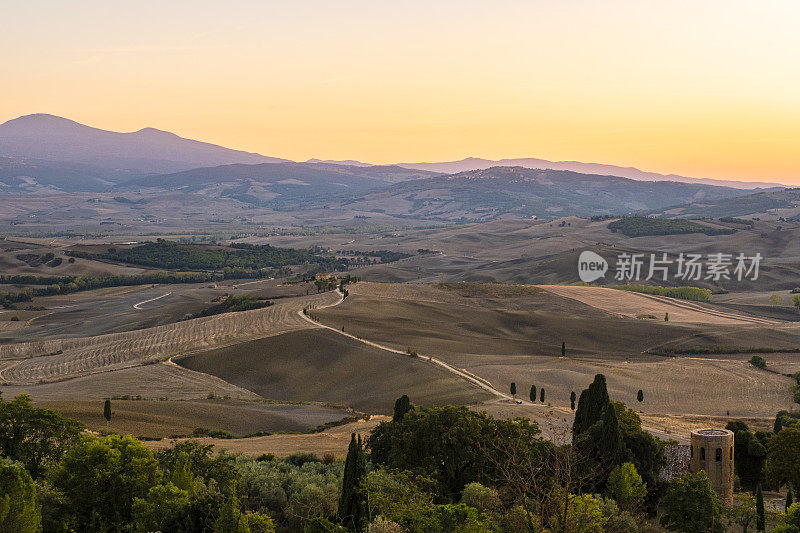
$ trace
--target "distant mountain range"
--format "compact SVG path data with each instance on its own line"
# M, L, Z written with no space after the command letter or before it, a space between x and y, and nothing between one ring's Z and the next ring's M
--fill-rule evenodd
M511 167L515 166L534 169L541 169L564 170L582 173L623 177L635 180L646 181L669 181L689 183L701 183L709 185L724 186L745 189L780 187L782 184L762 182L747 182L688 177L672 174L667 175L643 171L636 168L594 163L584 163L576 161L561 161L557 162L534 158L529 158L490 160L478 158L467 158L458 161L431 163L398 163L403 167L449 174L471 170L478 170L501 166Z
M623 214L659 209L671 205L702 201L713 202L744 195L750 192L739 189L701 184L664 181L639 181L620 177L564 171L531 169L520 167L493 167L488 169L467 171L449 175L441 175L410 181L404 181L366 194L349 197L338 206L361 212L373 212L399 217L458 222L476 222L492 220L503 216L553 218L572 216ZM337 207L337 202L330 202L330 207Z
M265 208L283 211L321 209L337 209L355 214L378 213L391 217L449 221L485 221L504 216L541 217L649 212L673 216L697 216L710 212L711 206L723 216L748 212L749 206L789 208L795 199L774 194L780 188L754 189L772 184L699 179L645 172L637 169L590 163L548 161L534 158L494 160L471 158L453 162L374 165L351 160L341 161L312 159L302 163L225 148L149 128L130 133L105 131L52 115L38 114L17 118L0 125L0 192L27 194L54 192L88 192L135 193L145 196L162 194L193 195L193 202L202 203L202 198L239 202L250 208ZM753 192L762 195L747 203ZM681 209L665 210L681 204Z
M148 127L132 133L120 133L89 127L67 119L47 114L34 114L11 120L0 125L0 156L15 158L20 162L28 159L45 160L53 162L77 163L108 171L111 179L121 172L129 174L136 173L140 175L181 171L199 167L238 163L250 164L288 161L283 159L230 149L207 143L183 138L171 133Z
M800 219L800 187L791 189L767 190L741 196L730 197L713 200L706 199L688 202L653 210L647 214L661 217L672 218L690 218L709 217L713 218L728 217L750 218L754 216L774 219L781 218L796 220Z
M289 162L251 165L238 164L194 169L173 174L155 175L131 180L114 186L115 191L148 193L152 194L158 191L176 191L188 194L202 194L210 197L234 199L254 206L285 210L304 209L340 196L348 197L384 188L400 181L413 181L437 175L436 173L393 166L352 166L322 163L296 163Z
M10 120L0 125L0 157L6 158L4 176L13 171L18 174L13 178L23 178L23 188L54 187L69 191L93 190L131 178L155 174L169 174L197 168L236 164L251 164L292 162L285 159L236 150L181 137L169 132L148 128L129 133L121 133L90 127L68 119L46 114L33 114ZM646 172L635 168L573 161L557 162L533 158L491 160L476 158L469 158L458 161L425 163L399 163L399 167L445 174L502 166L562 170L589 174L617 176L644 181L669 181L724 186L745 189L781 186L774 183L758 183L716 180ZM351 167L371 168L375 166L354 160L339 161L311 159L306 164L340 165ZM89 176L84 182L74 173L77 164L83 166ZM59 167L64 168L63 177L56 176Z

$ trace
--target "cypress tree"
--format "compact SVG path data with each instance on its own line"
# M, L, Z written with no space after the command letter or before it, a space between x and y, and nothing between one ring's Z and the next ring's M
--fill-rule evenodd
M345 464L342 489L339 502L338 515L342 524L350 530L358 532L363 530L368 520L368 509L364 489L364 483L366 479L366 456L362 444L360 434L356 440L356 434L352 433Z
M775 422L774 420L773 432L776 434L780 432L783 426L781 420L780 415L776 415Z
M760 483L757 488L756 499L756 511L757 515L756 520L756 530L759 532L765 532L765 510L763 496L762 491Z
M605 410L610 402L607 390L606 380L604 374L597 374L592 384L581 392L574 418L573 429L573 440L602 418Z
M516 383L514 382L512 382L510 386L510 392L514 398L517 392Z
M543 404L545 400L545 390L546 389L542 388L540 390L540 400Z
M667 311L665 314L664 321L667 322L669 321L669 314Z
M788 488L787 493L785 507L785 512L788 512L789 508L794 503L793 501L793 497L792 493L791 488Z
M575 411L576 393L573 391L572 390L570 396L571 410Z
M398 422L402 421L406 413L407 413L412 409L409 397L404 394L396 400L394 407L393 421Z
M112 413L111 408L111 403L110 399L106 399L104 405L104 417L108 423L110 421Z
M565 357L566 355L565 342L562 341L561 352L562 357Z
M530 400L533 404L534 403L536 402L537 394L536 386L532 384L530 391L530 396L529 394Z
M608 466L609 471L615 466L621 464L625 461L626 452L622 434L616 410L611 403L606 408L603 414L602 429L597 442L597 446L600 460Z
M637 393L637 399L640 404L643 400L643 390L641 389L639 389Z

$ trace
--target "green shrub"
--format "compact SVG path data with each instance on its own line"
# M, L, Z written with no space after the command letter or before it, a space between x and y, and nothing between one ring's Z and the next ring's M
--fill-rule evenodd
M735 233L737 229L723 228L716 228L688 220L682 219L668 219L633 216L624 218L609 223L608 228L614 232L618 231L629 237L660 235L672 235L696 233L703 233L707 235L725 235Z

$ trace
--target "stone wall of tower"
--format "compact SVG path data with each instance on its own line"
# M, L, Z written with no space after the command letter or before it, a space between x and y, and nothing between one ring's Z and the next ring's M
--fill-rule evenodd
M695 472L704 470L711 482L713 488L724 505L731 506L733 501L734 453L734 437L733 432L723 429L700 429L691 432L690 453L690 471Z

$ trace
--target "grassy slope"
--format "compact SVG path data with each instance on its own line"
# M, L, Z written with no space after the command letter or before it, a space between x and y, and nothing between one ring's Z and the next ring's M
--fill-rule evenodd
M330 402L350 405L354 408L371 412L390 413L396 398L403 394L409 394L416 403L431 405L475 402L489 397L465 382L424 361L393 354L367 346L329 331L317 330L305 330L240 344L187 357L177 362L187 368L212 374L236 385L270 398Z

